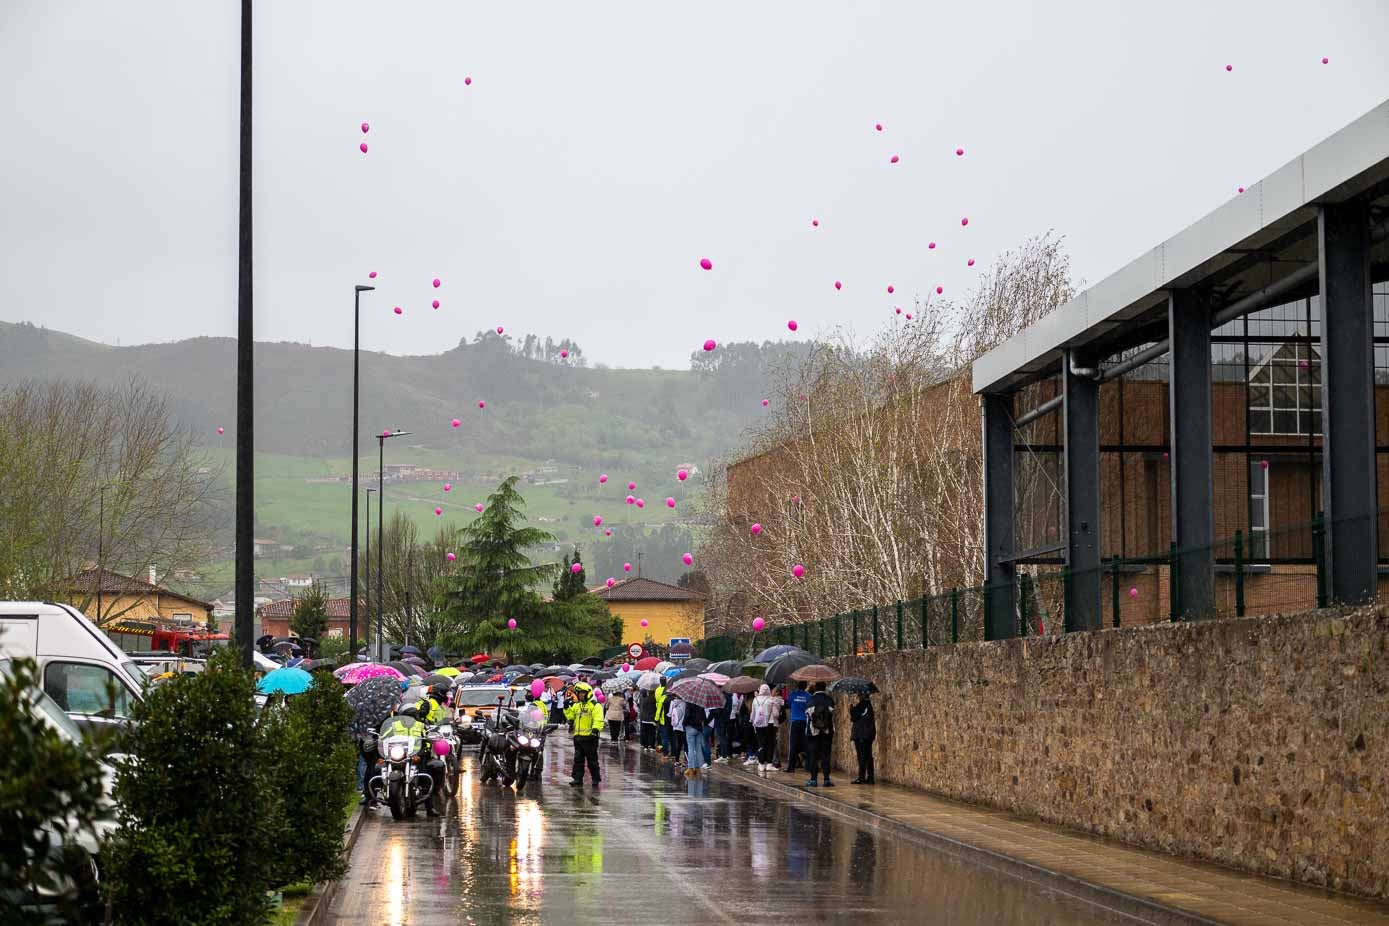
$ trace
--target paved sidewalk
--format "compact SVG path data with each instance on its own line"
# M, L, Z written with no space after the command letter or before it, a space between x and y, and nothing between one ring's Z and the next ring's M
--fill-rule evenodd
M729 775L782 796L809 802L820 809L950 851L986 861L1020 876L1116 908L1147 922L1202 922L1275 926L1294 924L1389 924L1389 905L1241 872L1209 863L1189 861L1015 815L934 797L919 791L886 784L856 786L841 778L834 789L804 787L804 775L773 772L765 780L745 770L739 759L726 766L715 764L713 775Z

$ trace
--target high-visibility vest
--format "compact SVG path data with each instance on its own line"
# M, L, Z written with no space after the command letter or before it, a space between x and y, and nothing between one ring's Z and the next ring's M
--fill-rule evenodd
M432 698L425 698L416 703L416 710L424 714L424 721L429 724L436 725L442 723L446 717L446 713L441 703Z
M595 701L590 700L582 702L577 702L565 710L566 719L573 725L573 733L574 737L596 735L604 728L604 714L602 706Z
M656 709L655 722L658 724L664 724L666 717L666 704L667 696L664 687L659 687L654 690L654 694L656 702Z
M398 717L394 721L387 736L406 736L419 738L423 738L425 734L425 729L423 724L419 720L414 720L408 724Z

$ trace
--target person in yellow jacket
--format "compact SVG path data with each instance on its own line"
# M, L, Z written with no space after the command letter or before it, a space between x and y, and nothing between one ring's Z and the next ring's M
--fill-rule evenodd
M671 756L671 728L669 722L669 713L668 697L665 685L665 680L663 677L653 693L656 705L655 725L661 754L667 757Z
M604 710L593 698L593 690L587 683L580 683L574 686L575 702L565 709L565 716L570 725L573 736L574 754L570 785L574 787L582 787L585 761L595 787L599 784L601 779L598 763L598 752L599 734L604 725Z

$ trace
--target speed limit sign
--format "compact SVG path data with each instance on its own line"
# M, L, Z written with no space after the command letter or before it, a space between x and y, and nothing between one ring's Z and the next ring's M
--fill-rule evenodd
M633 643L628 646L627 653L632 660L640 659L644 654L644 649L642 645L638 643Z

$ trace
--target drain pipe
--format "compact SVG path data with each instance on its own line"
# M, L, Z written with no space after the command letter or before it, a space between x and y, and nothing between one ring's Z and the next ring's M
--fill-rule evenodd
M1097 380L1100 378L1100 371L1096 368L1078 366L1073 352L1067 352L1070 375L1088 379Z

